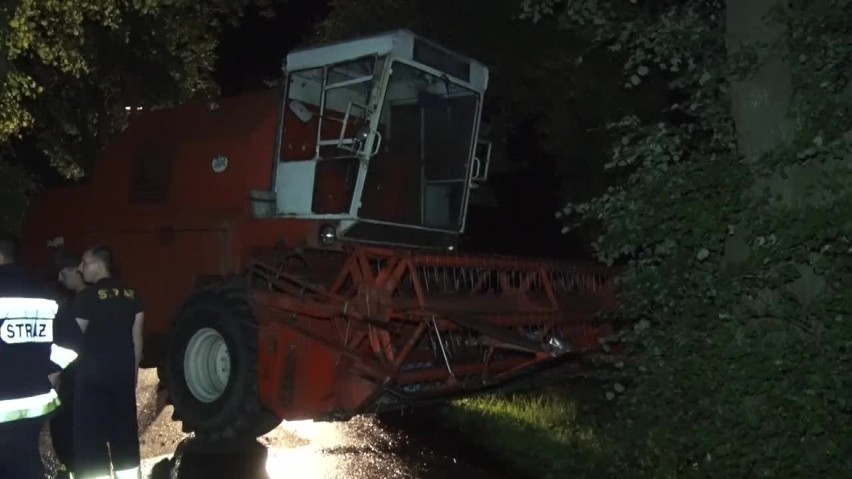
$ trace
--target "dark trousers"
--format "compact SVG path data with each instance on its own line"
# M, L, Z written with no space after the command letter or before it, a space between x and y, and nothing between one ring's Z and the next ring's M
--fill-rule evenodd
M73 418L75 475L90 476L110 475L110 459L116 472L140 467L140 456L135 387L135 377L132 372L128 374L86 374L79 369L76 373Z
M43 422L29 419L24 421L0 424L0 478L19 479L43 479L45 475L44 467L40 456L39 447L40 430Z
M60 463L66 467L69 471L74 471L73 448L73 432L74 370L74 366L72 365L62 372L61 380L58 390L61 403L61 408L58 413L50 422L50 431L52 443L58 459Z

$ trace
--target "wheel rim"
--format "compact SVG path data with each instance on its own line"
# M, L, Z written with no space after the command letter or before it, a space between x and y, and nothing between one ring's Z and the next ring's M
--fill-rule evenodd
M230 354L226 343L222 335L212 328L203 328L196 332L189 340L184 356L184 375L187 386L192 395L198 400L205 403L213 402L222 396L228 383L230 372Z

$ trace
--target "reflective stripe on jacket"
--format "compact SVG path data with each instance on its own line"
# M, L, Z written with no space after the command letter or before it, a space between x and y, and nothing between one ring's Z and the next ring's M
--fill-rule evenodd
M70 349L54 344L54 320L58 307L57 303L51 299L35 297L0 297L0 424L25 419L41 417L53 412L60 404L58 397L49 380L48 375L63 369L76 359L77 353Z
M0 400L0 423L8 422L39 417L46 415L54 411L60 404L57 393L53 388L47 393L41 394L34 396L12 399Z

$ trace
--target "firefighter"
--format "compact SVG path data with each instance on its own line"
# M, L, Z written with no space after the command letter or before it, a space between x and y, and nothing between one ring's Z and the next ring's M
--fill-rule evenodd
M73 416L75 479L109 478L111 462L116 479L141 479L136 399L136 380L142 349L143 306L137 292L112 276L113 254L109 248L97 245L83 254L79 269L89 286L78 295L75 302L76 319L83 333L75 375Z
M39 452L39 438L42 425L59 405L58 395L53 387L58 372L76 358L75 352L53 344L54 328L53 322L58 306L56 302L46 297L32 278L16 263L17 245L13 239L5 237L0 239L0 478L41 479L46 476Z
M77 258L65 256L57 259L56 266L58 270L57 279L63 290L61 295L65 297L60 303L55 322L57 336L56 342L61 346L78 351L82 333L76 321L73 309L73 302L76 295L84 289L86 285L78 268L79 262ZM72 428L73 422L73 392L75 364L71 364L61 373L57 389L62 406L56 416L50 421L50 430L52 442L59 464L59 471L56 479L73 477L71 473L74 469Z

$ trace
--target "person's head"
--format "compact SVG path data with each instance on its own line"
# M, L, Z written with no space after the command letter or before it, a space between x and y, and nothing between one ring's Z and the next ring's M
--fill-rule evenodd
M83 278L86 283L94 283L100 280L111 276L113 267L113 253L107 246L96 246L89 249L83 254L81 262L79 266L79 270Z
M58 269L57 278L58 282L71 291L76 293L82 291L86 286L81 273L78 269L79 262L73 257L65 257L58 260L56 265Z
M11 264L17 262L18 248L18 243L15 238L10 235L0 235L0 265L7 264Z

